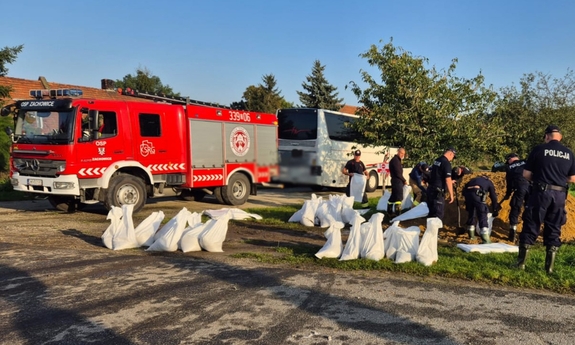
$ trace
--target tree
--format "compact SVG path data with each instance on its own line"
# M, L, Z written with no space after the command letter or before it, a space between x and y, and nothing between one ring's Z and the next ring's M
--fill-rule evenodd
M288 102L280 95L281 91L276 88L277 82L273 74L269 74L267 75L263 75L262 82L257 86L251 85L247 87L243 94L242 100L238 102L233 102L230 106L236 109L243 109L251 111L270 113L275 113L279 109L287 105L293 105Z
M17 56L23 49L23 45L12 47L5 47L0 50L0 77L5 77L8 72L7 64L11 64L15 61ZM6 135L0 135L0 171L5 172L9 170L9 155L11 142L9 137ZM10 97L11 88L6 86L0 86L0 107L4 106L4 102L3 99L9 99ZM14 127L13 118L10 116L2 117L0 119L0 127L2 131L7 127Z
M411 53L393 45L392 40L379 49L375 44L359 57L367 59L369 65L378 68L381 81L377 80L364 70L360 71L362 80L367 86L364 90L356 82L350 82L352 92L357 96L361 106L358 110L360 117L353 126L363 135L363 145L404 146L413 161L434 159L450 145L458 149L458 163L463 164L494 154L502 141L502 135L499 123L489 116L496 93L483 85L484 77L480 74L472 79L459 78L455 74L457 59L453 59L448 69L439 71L434 67L426 68L429 59L422 57L414 57Z
M319 60L315 60L312 69L312 73L305 78L309 84L302 83L302 86L305 92L296 91L299 96L301 104L305 107L312 108L325 109L337 111L342 107L343 98L337 98L338 93L336 92L337 88L328 83L328 82L324 76L325 64L323 67Z
M163 85L159 77L155 76L146 68L139 67L136 71L135 75L128 74L121 80L116 80L115 85L116 87L125 89L130 88L141 92L160 95L176 97L180 97L180 93L174 93L172 89L169 85Z

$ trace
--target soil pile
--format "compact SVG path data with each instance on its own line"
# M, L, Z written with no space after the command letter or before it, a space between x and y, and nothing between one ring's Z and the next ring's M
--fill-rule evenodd
M456 200L451 204L446 204L444 220L444 228L440 231L439 236L440 240L451 242L479 244L479 239L470 241L466 233L458 236L458 228L465 229L465 223L467 220L467 213L463 196L461 194L462 186L471 179L478 176L486 175L491 179L494 184L498 200L501 200L505 194L506 188L505 173L501 172L494 173L490 172L483 172L479 173L473 173L463 177L460 185L457 189L457 197L459 205L459 214ZM499 215L493 222L491 241L497 242L512 243L507 240L509 229L508 219L510 210L509 199L502 203ZM575 240L575 211L575 198L569 194L566 202L567 220L567 224L562 227L562 233L561 238L563 242L566 242ZM414 220L401 222L402 227L416 225L425 230L426 222L426 218L421 218ZM522 226L521 212L519 219L518 231L521 232ZM537 241L542 241L541 235ZM488 203L490 206L490 201L488 198Z

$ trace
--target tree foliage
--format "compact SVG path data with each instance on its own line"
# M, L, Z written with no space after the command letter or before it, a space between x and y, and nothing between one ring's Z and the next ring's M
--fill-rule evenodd
M364 144L405 147L412 161L436 159L446 147L453 146L458 150L458 163L462 164L484 158L484 154L493 154L498 152L502 139L501 125L489 113L496 96L495 92L484 86L484 78L481 74L471 79L460 78L455 75L457 59L453 60L447 70L438 71L435 67L427 68L429 61L423 57L414 57L411 53L393 45L392 40L380 48L374 45L359 57L365 58L370 66L379 69L379 80L364 70L360 71L362 81L367 85L364 90L355 82L350 83L352 92L356 95L361 106L358 110L359 119L355 124L356 129L364 134Z
M166 96L181 97L179 93L175 93L169 85L164 85L158 76L153 75L151 71L144 67L139 67L136 71L136 75L128 74L121 80L116 80L114 85L118 88L124 88L122 89L130 88L141 92Z
M337 88L328 83L324 75L325 65L322 66L319 60L315 60L312 69L312 73L306 77L307 83L302 83L303 91L296 91L299 96L300 101L304 107L311 108L325 109L337 111L342 107L343 98L337 98L338 93L336 92Z
M247 87L243 94L242 100L238 102L233 102L230 106L236 109L243 109L251 111L270 113L275 113L277 110L290 104L281 96L281 92L277 87L277 82L273 74L268 74L262 76L262 83L256 86L252 85Z
M17 56L23 49L23 45L12 47L5 47L0 50L0 77L3 77L7 75L8 71L7 65L11 64L15 61ZM11 90L9 87L4 86L0 86L0 98L8 98Z
M543 133L546 126L554 124L561 128L563 135L563 142L571 148L575 148L575 138L572 134L575 130L575 74L570 68L564 77L558 78L539 72L525 74L519 82L519 88L514 85L501 89L496 109L493 116L498 118L504 130L504 146L508 152L515 152L525 158L534 146L542 143Z

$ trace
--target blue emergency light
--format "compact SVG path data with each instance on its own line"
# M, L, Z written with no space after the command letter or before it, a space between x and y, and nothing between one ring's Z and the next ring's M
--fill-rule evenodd
M37 90L30 90L30 96L36 98L42 98L48 96L52 98L61 97L78 97L83 95L83 91L79 89L56 89L52 90L42 89Z

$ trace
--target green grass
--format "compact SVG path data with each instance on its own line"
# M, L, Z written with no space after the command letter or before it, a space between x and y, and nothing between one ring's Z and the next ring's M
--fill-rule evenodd
M14 191L10 182L8 175L3 172L0 176L0 201L10 201L29 200L34 199L34 194Z

